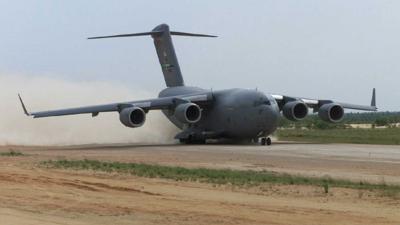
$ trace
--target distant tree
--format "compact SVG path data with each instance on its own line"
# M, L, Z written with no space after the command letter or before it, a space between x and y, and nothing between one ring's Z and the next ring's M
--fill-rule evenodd
M295 122L289 120L283 117L279 123L279 127L290 128L297 128L320 129L348 128L350 124L371 124L371 126L388 126L389 124L400 123L400 112L372 112L362 113L356 112L354 113L346 113L342 122L335 124L328 123L324 122L315 114L307 116L304 120L299 121Z
M387 117L380 117L382 118L377 118L374 123L376 126L387 126L389 125L389 121Z
M292 124L289 120L285 118L281 118L279 121L279 122L278 126L281 127L287 128L292 126Z
M331 124L328 123L321 120L316 120L314 123L314 127L317 129L323 129L321 130L327 129L331 129L331 127L332 129Z
M301 123L299 122L296 123L295 121L294 125L295 129L301 129L303 127Z
M313 122L311 121L305 121L305 127L308 129L312 129L313 127Z

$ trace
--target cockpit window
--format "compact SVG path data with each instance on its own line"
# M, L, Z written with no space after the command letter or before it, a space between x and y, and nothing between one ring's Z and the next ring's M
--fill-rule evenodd
M265 105L271 105L271 103L268 99L264 99L260 98L260 99L255 101L254 104L255 108L256 106Z
M275 100L272 96L268 96L268 98L270 102L270 104L275 105L277 104Z

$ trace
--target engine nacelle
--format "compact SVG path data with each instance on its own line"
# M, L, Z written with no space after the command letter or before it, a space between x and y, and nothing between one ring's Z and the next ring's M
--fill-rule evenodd
M174 115L180 122L187 124L195 123L199 121L201 118L201 109L197 104L191 103L182 103L184 104L180 104L175 108Z
M127 108L124 108L120 113L120 119L121 123L128 127L134 128L139 127L143 125L146 119L146 115L145 111L141 108L137 107L131 107Z
M325 104L320 107L318 114L321 119L327 122L335 123L339 122L343 119L344 115L344 110L342 106L338 104L334 103L328 103L330 104Z
M284 116L288 119L292 121L298 121L304 119L308 114L308 109L307 105L303 102L299 101L293 101L286 103L283 107L282 111Z

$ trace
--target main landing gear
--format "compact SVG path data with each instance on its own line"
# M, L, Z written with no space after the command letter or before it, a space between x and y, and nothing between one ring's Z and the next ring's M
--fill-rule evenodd
M271 138L269 137L265 137L261 138L261 145L268 145L268 146L272 144Z
M179 139L179 142L183 144L206 144L206 139L195 139L191 136L190 136L186 139L182 139L184 138Z

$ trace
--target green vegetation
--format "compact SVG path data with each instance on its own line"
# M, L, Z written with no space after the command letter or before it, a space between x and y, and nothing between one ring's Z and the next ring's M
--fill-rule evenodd
M281 129L277 131L278 140L297 141L306 141L324 143L347 143L370 144L387 144L396 145L400 144L400 128L385 128L381 129L321 129L323 130L315 129Z
M323 186L324 190L324 193L327 194L329 193L329 185L326 181Z
M24 154L18 151L12 150L11 150L7 152L2 152L1 151L0 156L6 156L13 157L20 156L24 156Z
M378 126L379 121L386 121L385 123L389 124L392 123L400 123L400 112L362 112L360 113L347 113L345 114L344 123L360 124L374 124L374 123Z
M170 179L180 181L189 181L204 182L216 184L223 184L243 186L244 185L251 186L255 186L267 183L273 184L292 185L307 185L323 187L325 193L328 193L330 187L338 187L358 189L369 190L377 190L382 191L382 194L389 193L393 196L397 196L400 192L400 186L381 184L375 184L360 182L356 182L339 179L333 179L329 177L319 178L285 174L266 171L245 171L224 169L189 168L133 163L109 162L103 162L95 160L86 160L53 160L41 162L41 165L50 168L88 170L96 171L122 173L130 174L142 177Z
M278 127L283 128L293 128L297 129L301 128L314 129L323 129L321 130L330 129L344 129L348 127L348 125L347 124L343 122L339 123L331 123L323 121L316 115L310 115L303 119L304 120L294 122L287 119L283 117L282 118L279 122L279 123Z
M280 122L279 129L276 133L279 140L315 142L324 143L345 143L368 144L385 144L400 145L400 127L395 125L400 123L400 112L374 112L372 113L347 113L341 123L330 123L322 121L317 115L310 115L303 120L298 122L293 122L283 118ZM352 128L350 124L371 124L370 128Z
M367 113L346 113L342 122L340 123L334 124L322 121L317 115L311 115L305 118L304 120L296 122L290 121L284 118L280 122L279 127L284 128L297 128L320 129L329 129L348 128L350 124L371 124L374 126L390 126L390 124L400 123L400 112L377 112Z

